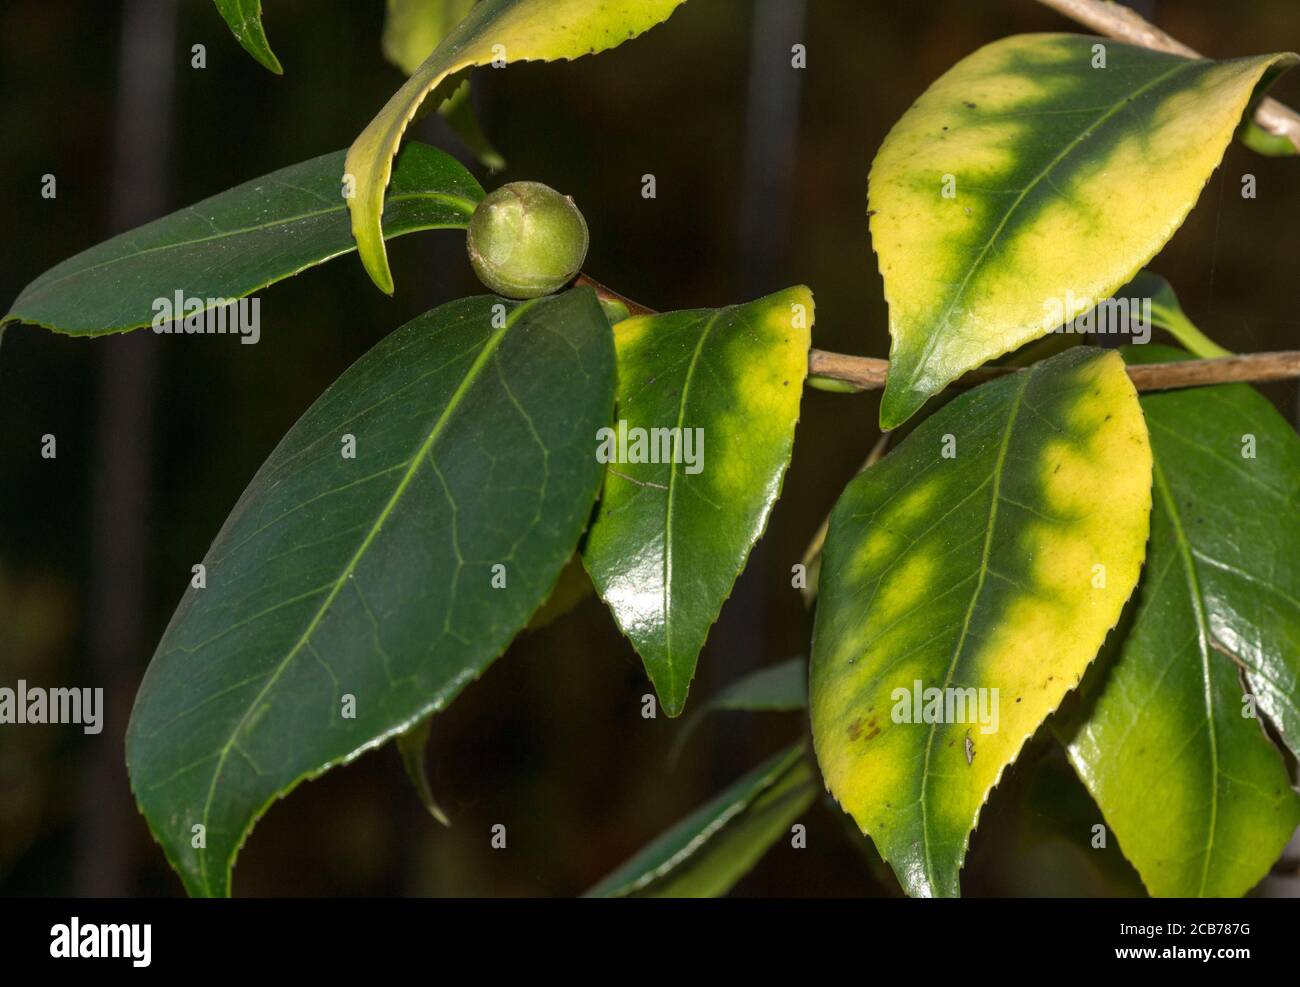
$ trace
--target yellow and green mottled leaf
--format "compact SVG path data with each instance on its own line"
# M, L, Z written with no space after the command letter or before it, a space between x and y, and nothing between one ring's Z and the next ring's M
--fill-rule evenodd
M875 844L909 894L955 896L968 840L989 793L1030 736L1079 680L1122 611L1141 571L1150 513L1151 455L1137 396L1119 355L1078 347L959 396L926 420L895 450L848 484L832 515L824 550L811 668L811 715L816 752L829 789ZM923 705L917 717L912 698L919 689Z
M262 22L261 0L215 0L215 5L241 46L261 64L275 74L283 74L282 66L270 47Z
M807 363L814 304L810 290L799 286L744 305L630 318L615 326L619 371L619 423L601 438L608 467L603 497L584 550L584 561L595 587L642 658L665 711L673 717L682 711L699 652L751 549L764 530L791 455Z
M481 0L405 83L353 143L346 160L346 172L354 178L356 195L349 200L355 238L365 267L377 285L390 295L394 289L382 235L381 214L392 161L407 127L431 92L459 84L459 75L473 67L503 61L572 59L610 49L666 20L684 0Z
M1145 395L1142 400L1156 466L1149 557L1132 626L1112 665L1090 672L1088 692L1096 697L1081 717L1069 717L1063 730L1072 762L1149 891L1156 896L1237 896L1262 879L1300 822L1300 799L1291 788L1284 760L1262 727L1261 716L1268 716L1293 752L1300 753L1300 511L1300 439L1267 400L1244 384ZM1185 359L1183 352L1158 346L1129 349L1130 363Z
M1179 228L1224 152L1253 96L1297 57L1286 53L1221 61L1195 60L1079 35L1041 34L1008 37L969 55L935 82L900 119L881 146L869 176L870 225L890 312L891 365L881 410L881 427L895 428L959 375L1045 334L1085 311L1130 280ZM1105 67L1097 67L1097 45L1105 46Z
M803 741L770 758L657 838L586 893L585 897L626 897L699 898L725 895L790 828L815 799L817 786Z

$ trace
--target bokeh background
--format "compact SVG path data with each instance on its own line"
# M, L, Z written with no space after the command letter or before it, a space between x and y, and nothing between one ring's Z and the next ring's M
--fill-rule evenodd
M427 232L389 244L399 293L384 298L349 256L263 292L261 344L140 332L87 342L20 325L6 332L0 352L0 682L106 688L109 716L103 734L87 738L78 727L0 727L0 894L180 894L128 793L121 743L136 685L191 572L245 485L284 432L339 373L393 328L442 301L477 292L459 234ZM1012 32L1075 29L1031 0L691 0L664 27L601 57L476 73L478 111L510 170L481 180L538 179L576 197L592 228L589 274L658 310L727 304L803 282L817 293L817 347L886 356L886 312L864 217L867 168L887 129L930 82L972 49ZM578 893L705 798L807 729L799 715L722 713L701 727L674 771L666 756L680 722L641 719L646 683L637 659L597 600L589 599L565 619L519 640L435 722L429 765L434 789L455 824L444 830L423 812L389 748L299 788L260 821L238 861L235 893L258 895L554 895ZM347 146L403 79L379 54L384 0L266 0L266 27L287 74L273 77L239 49L209 0L6 0L0 7L0 230L0 310L47 267L113 234L285 165ZM1186 224L1156 263L1202 328L1234 350L1292 349L1300 337L1295 292L1300 240L1300 162L1260 158L1234 145ZM700 658L694 705L743 672L807 651L811 624L789 570L876 438L877 397L808 393L783 499ZM1037 739L998 788L982 819L963 880L968 894L1139 894L1134 875L1116 851L1088 848L1095 808L1051 744ZM808 849L779 845L737 889L745 895L891 895L898 889L838 810L822 802L807 814ZM1300 48L1300 6L1292 0L1185 0L1138 5L1178 38L1217 57ZM460 148L435 115L419 125L416 136L459 154ZM1296 387L1282 383L1264 390L1294 419ZM1300 71L1282 80L1274 94L1300 107ZM507 824L509 850L490 849L489 827ZM1257 200L1237 194L1244 171L1258 176ZM790 69L793 43L807 45L808 69ZM39 457L42 434L57 435L57 460ZM657 175L658 199L640 197L644 173ZM57 200L39 195L45 173L57 176ZM207 68L191 68L192 45L206 45Z

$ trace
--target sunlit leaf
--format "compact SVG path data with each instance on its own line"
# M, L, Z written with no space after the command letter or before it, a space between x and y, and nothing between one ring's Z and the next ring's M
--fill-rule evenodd
M1097 693L1082 722L1072 720L1068 752L1123 849L1153 896L1236 896L1254 886L1272 865L1300 821L1300 798L1292 791L1284 759L1265 732L1262 717L1271 719L1292 751L1300 754L1300 526L1300 440L1269 402L1245 384L1147 394L1140 400L1150 429L1155 480L1149 555L1132 627L1112 665L1088 676ZM1184 359L1182 352L1160 346L1129 349L1130 363Z
M1118 617L1139 576L1148 532L1151 474L1150 449L1135 390L1117 353L1079 347L960 395L923 422L895 449L850 483L834 509L824 549L811 667L811 712L815 748L829 789L875 843L909 894L955 896L968 840L989 793L1022 746L1080 678Z
M794 288L742 306L630 318L615 327L619 369L619 422L606 436L609 467L599 511L587 540L583 556L594 585L641 656L665 711L675 717L683 708L699 652L753 546L764 529L790 459L807 365L814 302L807 288Z
M159 313L159 299L171 303L177 293L209 310L223 301L246 297L265 287L355 249L341 187L344 153L340 151L300 163L251 181L97 245L53 267L26 287L1 322L22 321L71 334L96 335L149 326ZM385 234L391 237L428 229L464 228L484 192L472 176L450 156L425 145L411 142L399 154L385 211Z
M188 588L158 647L136 700L126 743L132 787L152 831L192 895L226 895L235 855L251 827L272 802L297 784L400 734L445 706L500 654L546 598L589 518L603 470L593 455L594 434L613 414L615 365L612 335L593 291L586 288L520 305L485 296L449 303L398 329L354 365L306 412L254 477L204 559L206 588Z
M357 195L349 200L355 236L364 265L377 286L391 295L394 288L384 246L381 215L393 159L407 127L431 93L438 90L445 99L460 82L460 74L475 66L529 60L569 59L606 50L640 34L668 18L684 0L481 0L392 98L355 141L348 153L345 170L355 179Z
M791 826L814 801L817 785L802 742L766 761L662 835L587 892L586 897L713 897L725 895L783 835L789 834Z
M1090 308L1130 280L1182 224L1231 139L1255 93L1298 58L1288 53L1220 61L1194 60L1083 35L1038 34L1009 37L982 48L946 72L907 111L881 145L870 174L871 231L890 309L891 365L881 409L881 427L895 428L959 375L1047 333Z

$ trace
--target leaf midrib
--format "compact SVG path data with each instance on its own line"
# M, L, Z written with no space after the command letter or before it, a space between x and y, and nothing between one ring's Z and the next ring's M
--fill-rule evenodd
M673 508L677 473L677 455L672 455L670 459L665 508L664 554L662 571L665 655L667 659L667 693L676 699L676 663L672 648L671 625L672 601ZM686 405L696 367L706 342L722 315L732 309L726 308L715 311L706 322L694 351L681 388L676 426L679 445L684 445L682 430L684 422Z
M1182 71L1196 64L1193 60L1177 65L1144 84L1114 104L1086 127L1021 190L981 249L959 284L936 326L930 333L920 357L913 365L909 377L909 384L913 383L925 367L939 341L941 334L938 330L944 326L958 302L963 298L971 279L984 262L991 248L1003 231L1012 216L1032 190L1049 177L1051 172L1099 127L1135 99Z
M1204 601L1190 545L1175 502L1157 456L1153 456L1153 469L1154 483L1169 514L1175 534L1175 541L1186 576L1186 581L1197 623L1197 641L1201 659L1210 753L1211 795L1209 827L1200 883L1196 896L1203 897L1207 883L1217 824L1219 775L1218 745L1212 691L1209 648L1209 629L1204 607Z
M977 582L972 594L945 678L943 688L949 687L962 653L976 606L980 598L989 569L989 562L1000 497L1000 488L1010 441L1032 372L1021 374L1022 380L1013 400L994 466L989 515ZM927 795L931 756L937 729L936 724L930 724L921 776L920 806L926 878L933 893L935 885L927 809Z
M264 686L251 701L221 748L203 808L202 823L206 832L217 787L227 759L247 721L303 647L309 644L312 635L393 511L444 429L459 407L465 395L474 384L497 351L503 338L525 313L535 306L540 300L521 303L486 342L410 462L409 467L357 549L349 560L302 634L280 662ZM200 878L205 888L210 889L207 872L208 851L204 848L198 854Z

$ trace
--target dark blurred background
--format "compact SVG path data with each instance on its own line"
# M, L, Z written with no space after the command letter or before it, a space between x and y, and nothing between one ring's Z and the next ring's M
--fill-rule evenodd
M245 485L284 432L341 371L392 329L440 302L482 290L469 271L460 234L426 233L390 242L398 295L382 297L351 255L263 292L261 344L140 332L85 341L21 325L7 330L0 353L0 682L106 688L109 714L103 734L87 738L78 727L0 727L0 894L176 894L181 890L129 798L121 745L135 687L191 572ZM729 304L802 282L817 292L816 346L886 356L886 312L864 217L867 167L890 126L929 83L971 50L1012 32L1077 29L1031 0L691 0L662 28L603 56L475 74L481 121L511 165L504 176L479 176L488 188L512 178L538 179L576 197L592 227L588 274L659 310ZM638 660L595 598L547 629L524 636L435 722L429 764L435 792L455 824L443 830L424 813L389 748L298 788L260 821L238 861L235 892L256 895L544 895L577 893L726 783L807 729L798 715L720 713L696 734L674 772L666 757L680 722L641 719L639 698L649 690ZM0 7L1 311L40 272L102 239L264 173L348 145L403 79L379 54L384 0L267 0L265 26L287 73L275 78L239 48L209 0L6 0ZM1300 232L1300 161L1260 158L1234 145L1185 226L1156 262L1201 328L1234 351L1293 348L1300 336L1295 294ZM810 624L789 570L876 438L877 397L808 393L784 497L701 656L693 706L743 672L807 651ZM985 811L963 879L967 894L1136 893L1135 877L1116 852L1088 849L1095 809L1057 752L1039 739L1002 782ZM839 811L821 802L807 815L808 849L779 844L736 891L752 895L897 894L896 887ZM1292 0L1184 0L1136 5L1181 40L1215 57L1300 48L1300 6ZM417 126L415 136L461 153L436 115ZM1300 71L1284 78L1273 94L1300 107ZM1294 385L1264 389L1294 420ZM490 849L489 827L507 824L509 850ZM1258 199L1239 197L1242 173L1258 176ZM790 68L792 44L807 44L807 70ZM58 459L39 457L42 434L57 435ZM640 197L643 174L657 175L658 199ZM40 197L44 174L57 176L57 199ZM207 68L191 68L192 45L206 45Z

